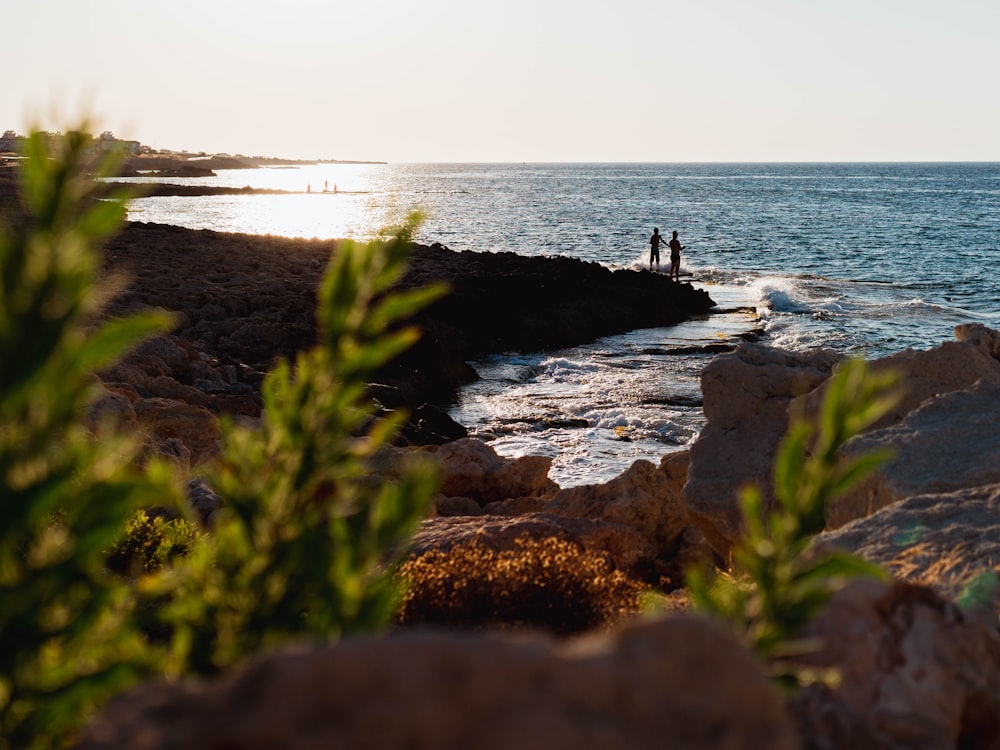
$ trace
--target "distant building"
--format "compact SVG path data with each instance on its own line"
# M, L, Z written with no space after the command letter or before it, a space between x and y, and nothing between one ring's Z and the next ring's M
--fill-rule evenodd
M142 149L142 144L138 141L117 139L111 131L105 131L96 139L97 147L102 151L108 151L120 148L124 148L126 152L132 155L137 155L141 153Z
M21 138L14 130L6 130L0 138L0 152L17 152Z
M111 131L105 131L94 139L96 148L101 151L108 151L118 148L123 148L129 155L137 155L143 153L149 153L151 149L135 140L123 140L116 138ZM18 152L21 144L25 138L19 135L13 130L6 130L0 138L0 153L7 152ZM58 132L54 133L45 132L50 149L56 147L64 136Z

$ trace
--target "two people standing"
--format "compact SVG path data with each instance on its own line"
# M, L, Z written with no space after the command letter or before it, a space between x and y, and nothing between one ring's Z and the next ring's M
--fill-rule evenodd
M680 272L680 254L683 247L678 239L678 233L675 229L669 242L671 264L669 274L671 278L679 282ZM653 234L650 238L650 269L652 272L654 260L658 271L660 261L659 250L660 244L664 241L664 237L659 234L658 228L654 227Z

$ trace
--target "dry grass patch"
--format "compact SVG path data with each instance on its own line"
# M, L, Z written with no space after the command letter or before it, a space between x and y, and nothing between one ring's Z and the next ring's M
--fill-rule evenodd
M397 619L403 625L431 625L459 628L539 628L558 635L573 634L608 626L639 611L641 594L645 587L614 568L605 557L585 550L575 543L555 538L537 539L520 537L512 549L494 550L475 542L458 545L447 551L432 551L406 561L397 573L406 591Z

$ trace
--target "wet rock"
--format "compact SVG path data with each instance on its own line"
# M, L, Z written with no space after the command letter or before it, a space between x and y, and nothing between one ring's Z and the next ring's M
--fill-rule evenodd
M443 410L428 404L421 404L412 410L409 419L402 429L402 439L412 445L441 445L468 437L468 432L465 427L454 420Z
M842 682L834 689L813 684L790 697L790 711L800 728L804 745L812 750L841 750L846 747L879 750L979 748L992 750L1000 746L1000 637L995 629L965 618L959 610L929 589L901 583L886 585L870 580L858 580L837 594L803 635L821 641L823 649L805 661L811 666L837 668Z
M149 685L115 699L78 746L79 750L185 748L192 750L226 747L299 750L320 747L355 748L434 748L438 750L562 749L587 750L650 750L666 746L698 750L749 748L756 750L794 750L800 746L781 698L754 661L732 636L713 623L686 616L636 624L610 635L563 643L540 638L528 640L415 631L387 638L356 638L325 650L271 655L220 680L202 685Z

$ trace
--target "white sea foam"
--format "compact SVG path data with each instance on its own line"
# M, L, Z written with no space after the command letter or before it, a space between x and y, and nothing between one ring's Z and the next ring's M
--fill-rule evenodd
M813 308L804 294L802 287L791 278L770 276L756 280L750 287L751 294L756 300L758 314L764 316L774 313L809 313Z

